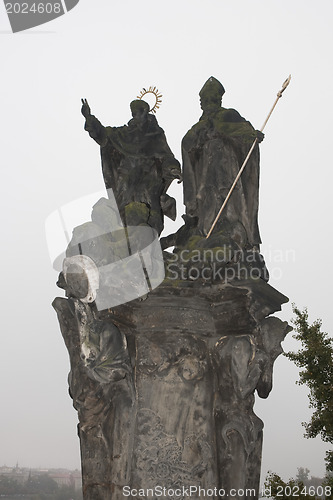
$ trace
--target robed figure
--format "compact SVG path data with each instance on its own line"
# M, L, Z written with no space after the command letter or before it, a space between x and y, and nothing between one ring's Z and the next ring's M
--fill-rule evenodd
M200 102L203 113L198 123L193 126L184 137L182 142L184 201L186 208L186 217L195 219L198 231L201 235L206 236L218 212L224 201L255 138L262 140L263 134L257 131L235 110L221 107L222 97L225 91L221 83L211 76L200 91ZM257 217L258 213L259 165L259 149L256 145L248 164L230 198L223 214L213 232L217 233L227 226L242 247L252 248L259 246L260 240Z
M101 147L102 168L105 185L107 189L112 189L121 215L124 223L129 226L132 221L131 212L135 215L136 223L148 223L160 234L163 229L163 214L175 220L176 216L176 207L175 200L165 193L175 178L181 179L180 166L167 143L164 131L158 124L155 116L149 113L149 105L141 100L132 101L130 105L132 118L127 125L120 127L104 127L95 116L91 114L88 102L83 100L82 113L86 117L85 129L89 134ZM142 214L141 220L137 218L140 213Z

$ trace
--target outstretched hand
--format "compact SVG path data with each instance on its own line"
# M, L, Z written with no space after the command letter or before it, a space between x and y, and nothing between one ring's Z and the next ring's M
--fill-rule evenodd
M264 135L260 130L256 130L256 134L258 142L259 143L261 143L263 140L265 136Z
M87 100L85 99L81 99L82 105L81 111L82 115L86 118L91 115L91 112L90 107Z

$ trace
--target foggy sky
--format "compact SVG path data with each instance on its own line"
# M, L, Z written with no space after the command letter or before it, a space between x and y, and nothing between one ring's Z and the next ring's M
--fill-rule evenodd
M331 309L332 186L331 133L332 97L332 22L333 6L331 0L279 0L233 0L174 0L146 3L129 0L120 2L80 0L79 4L65 16L27 32L11 34L3 3L0 4L1 108L1 201L2 311L0 381L0 464L30 466L79 468L80 464L76 413L67 392L68 356L51 303L54 297L63 295L55 285L57 277L48 256L44 227L46 217L61 205L104 188L98 147L83 129L84 119L80 113L81 97L87 98L93 113L106 125L121 126L130 120L129 104L144 86L156 85L163 95L163 103L156 116L172 150L180 161L180 140L201 115L197 93L210 75L220 79L226 90L222 105L236 109L259 130L284 80L291 72L292 80L268 123L261 149L260 210L259 222L263 244L261 249L271 274L270 284L291 299L278 316L289 322L292 316L291 303L308 307L311 321L322 317L324 331L333 332ZM308 467L313 475L323 476L326 445L317 440L304 440L301 422L310 418L306 389L295 385L299 373L292 363L281 356L275 365L273 390L268 399L256 401L256 413L264 422L263 477L269 468L287 478L297 473L297 467ZM178 213L182 214L182 187L176 184L168 192L178 199ZM297 345L290 334L284 344L284 350L296 349ZM166 232L171 232L181 223L168 224Z

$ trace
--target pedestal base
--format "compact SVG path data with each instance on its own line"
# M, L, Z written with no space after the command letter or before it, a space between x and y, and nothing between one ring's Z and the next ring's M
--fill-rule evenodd
M84 499L89 500L124 499L134 489L154 499L160 498L164 487L164 498L185 498L190 491L193 498L258 498L263 424L253 411L255 389L261 397L267 397L272 387L272 372L274 360L282 352L281 341L290 329L286 323L269 316L288 299L259 278L233 284L207 285L185 282L176 287L167 282L156 289L143 301L137 300L100 313L77 299L55 299L54 304L71 361L71 372L69 377L70 393L79 416L79 434L81 446Z

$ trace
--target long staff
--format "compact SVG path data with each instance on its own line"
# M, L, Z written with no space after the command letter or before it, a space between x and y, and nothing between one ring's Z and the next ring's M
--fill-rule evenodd
M253 143L239 171L220 209L206 237L208 239L212 232L226 205L245 167L258 141L258 138L256 138ZM278 101L282 96L282 94L289 84L291 79L291 75L284 81L281 90L277 93L277 97L265 121L260 130L262 133Z

